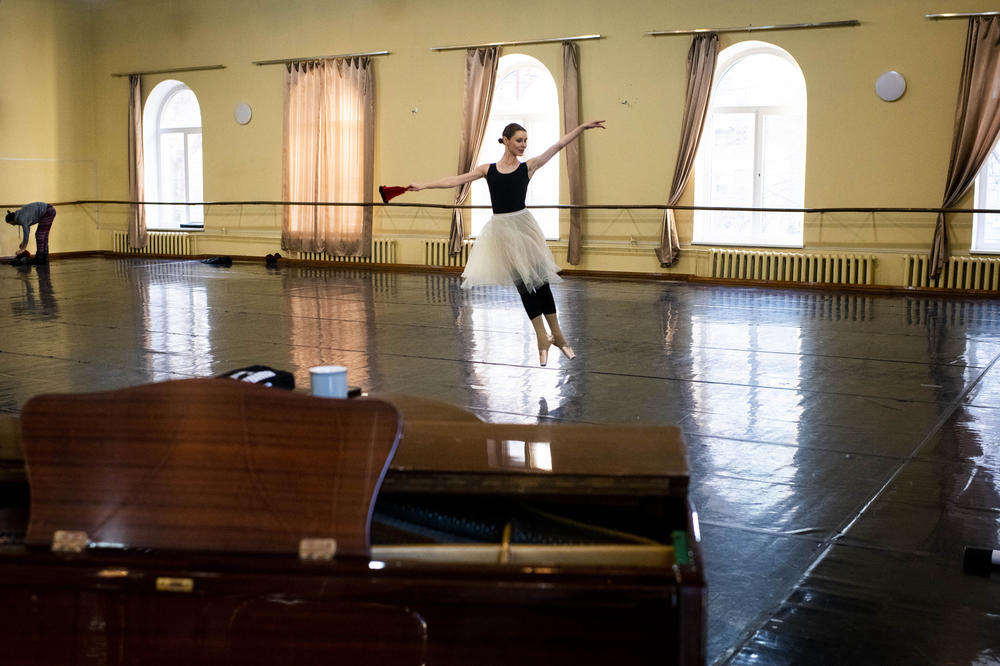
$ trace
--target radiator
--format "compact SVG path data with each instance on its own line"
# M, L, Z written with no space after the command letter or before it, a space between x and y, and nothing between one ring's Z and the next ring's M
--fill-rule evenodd
M115 253L161 256L186 256L192 254L192 239L190 234L182 232L163 232L149 231L147 235L147 242L145 247L137 249L129 247L127 233L114 232L113 245Z
M473 240L464 240L462 244L462 249L458 254L452 255L449 250L449 241L445 240L436 240L434 241L425 241L425 254L424 265L429 266L454 266L458 267L465 266L470 252L474 242Z
M292 253L295 259L310 261L338 262L382 264L392 264L396 262L396 241L389 239L373 239L370 257L331 255L325 252L298 252Z
M710 251L710 277L717 278L745 280L868 285L873 284L875 257L871 255L814 254L716 248Z
M989 257L955 256L949 258L936 279L930 277L931 270L930 257L926 255L904 255L903 287L916 287L992 291L1000 290L1000 258Z

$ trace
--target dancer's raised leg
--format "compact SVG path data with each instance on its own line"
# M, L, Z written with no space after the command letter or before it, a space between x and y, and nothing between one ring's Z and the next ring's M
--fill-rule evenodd
M557 314L554 312L543 315L551 331L551 335L550 339L551 343L558 347L567 359L571 359L575 358L575 353L573 349L569 344L562 332L559 324Z
M549 283L545 283L534 292L538 300L539 307L544 316L551 334L550 338L550 342L558 347L567 359L571 359L575 358L575 353L563 334L561 330L556 312L556 307Z

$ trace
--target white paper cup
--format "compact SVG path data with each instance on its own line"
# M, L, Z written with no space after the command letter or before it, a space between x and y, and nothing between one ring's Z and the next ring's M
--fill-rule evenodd
M311 386L313 396L333 398L346 398L348 393L347 376L347 368L343 366L318 366L310 368Z

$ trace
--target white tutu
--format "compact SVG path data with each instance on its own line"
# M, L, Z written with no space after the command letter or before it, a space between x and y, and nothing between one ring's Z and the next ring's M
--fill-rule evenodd
M559 270L545 241L544 235L532 214L526 208L516 212L495 214L486 224L473 245L463 275L462 289L484 285L510 285L520 281L531 292L545 283L560 282Z

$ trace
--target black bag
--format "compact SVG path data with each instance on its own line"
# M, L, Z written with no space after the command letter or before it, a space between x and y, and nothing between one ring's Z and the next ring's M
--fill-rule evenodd
M294 376L288 372L261 365L254 365L230 371L218 376L222 378L226 378L273 387L291 390L295 388Z

